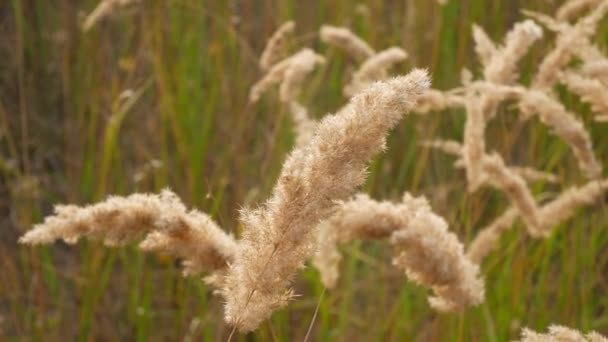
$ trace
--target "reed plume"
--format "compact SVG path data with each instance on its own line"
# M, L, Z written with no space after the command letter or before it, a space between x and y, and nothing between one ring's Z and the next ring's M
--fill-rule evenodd
M389 68L398 63L403 61L407 58L407 54L403 49L396 47L392 47L378 53L368 58L357 70L353 75L350 83L345 86L344 90L345 96L351 96L370 83L374 81L385 79Z
M289 66L286 71L282 82L280 86L280 97L282 101L287 103L295 100L302 86L303 82L307 75L313 71L316 65L325 63L325 58L315 53L309 49L303 49L301 52L296 54L290 58Z
M420 284L434 289L439 298L431 298L430 302L437 310L450 311L479 304L483 299L483 283L478 274L478 268L464 256L462 245L454 234L448 231L446 222L440 217L432 212L425 198L415 198L406 193L399 204L386 201L375 201L363 194L358 194L352 200L341 202L335 213L320 225L319 248L312 263L319 269L323 283L327 288L334 288L339 276L339 264L341 257L337 245L356 240L372 240L389 239L395 248L395 265L406 272L409 278ZM465 274L455 274L463 270Z
M473 39L475 44L474 48L478 58L481 64L484 68L489 64L498 51L497 48L493 42L489 37L484 29L474 23L472 27Z
M485 158L483 163L485 172L487 173L487 180L493 186L501 190L508 196L511 203L518 211L532 235L538 234L540 224L539 211L533 196L522 177L511 171L506 167L501 157L497 154L491 154Z
M546 90L553 86L557 80L560 70L564 69L571 60L575 52L575 48L579 45L580 41L586 41L589 37L595 33L599 20L604 17L608 8L608 1L604 0L596 6L594 10L586 16L578 20L575 25L564 31L558 33L555 47L544 57L532 82L532 88L537 89Z
M320 39L325 43L340 49L344 51L356 61L360 62L366 60L374 55L375 51L363 40L347 28L323 25L320 30Z
M261 55L259 62L260 68L263 70L267 70L279 60L282 58L282 54L284 49L285 49L286 41L289 35L292 34L295 28L295 23L292 21L287 21L280 26L273 34L269 39Z
M543 36L543 31L538 25L531 20L527 20L515 24L513 28L507 33L505 40L504 45L493 52L487 63L484 68L484 77L488 82L502 84L511 84L517 80L517 72L518 68L517 64L522 57L527 53L532 44ZM487 44L477 29L478 40L482 44ZM489 47L479 46L476 50L489 50ZM484 59L485 55L488 52L484 52Z
M159 195L151 194L135 194L125 197L113 196L102 202L88 206L80 207L73 205L56 205L54 215L46 217L43 223L37 225L20 238L19 242L32 245L49 244L61 239L68 243L75 243L82 237L101 240L108 246L122 245L144 239L139 245L142 250L166 254L182 259L185 275L197 275L204 271L222 271L235 257L238 251L237 245L234 239L223 231L208 215L194 210L188 211L176 195L169 190L163 190Z
M548 236L553 228L562 222L570 218L580 206L594 204L608 189L608 179L600 181L591 181L580 187L575 186L571 187L552 200L542 205L539 209L539 229L533 237L544 237ZM519 216L519 211L512 207L508 209L485 228L481 229L469 247L467 254L470 259L479 264L489 253L495 249L503 232L511 228Z
M395 266L405 271L408 277L415 282L433 289L435 296L429 299L430 306L439 311L451 311L477 305L483 301L484 295L484 285L478 274L479 268L464 255L464 250L456 235L448 231L448 226L444 219L430 211L427 204L427 210L419 209L414 217L409 223L407 229L398 230L391 235L390 241L397 254L393 261ZM416 199L408 198L403 198L406 204Z
M593 179L599 177L602 171L602 167L596 158L592 148L591 138L582 123L578 120L574 114L568 111L562 104L545 93L537 90L530 90L523 93L522 99L520 101L520 108L525 112L538 114L541 121L553 129L555 133L567 143L572 149L580 168L588 179Z
M427 89L419 98L418 104L414 110L416 113L425 114L432 112L442 111L447 109L463 107L465 105L465 101L464 97L459 95L434 89Z
M548 172L542 171L528 167L508 165L507 167L511 173L515 174L529 182L542 181L550 183L557 183L558 179L556 176ZM446 140L434 139L436 140L422 141L420 144L421 146L433 148L441 151L445 153L459 157L462 157L462 145L456 141L452 140ZM454 165L458 168L464 168L464 162L459 158ZM486 165L488 156L486 155L481 165Z
M309 48L305 48L291 56L286 58L272 66L262 78L251 87L249 98L251 102L257 102L263 93L276 84L281 84L280 89L281 100L287 102L294 99L301 87L302 82L305 76L312 71L315 65L324 63L325 59Z
M556 12L555 18L559 21L568 21L574 18L580 14L580 13L588 10L600 3L601 0L570 0L561 5Z
M482 229L480 231L467 249L467 256L472 262L479 264L493 251L496 249L500 238L504 232L510 229L513 225L518 216L518 210L512 207L503 212L503 213L492 221L489 225Z
M551 342L555 341L572 342L608 342L607 338L594 331L584 334L581 332L571 328L557 325L551 325L548 329L548 333L538 333L526 328L522 329L522 338L519 342Z
M608 114L608 89L599 80L582 76L578 73L571 71L566 71L561 74L560 78L561 82L565 84L570 91L579 96L581 100L590 104L593 111L600 114Z
M222 292L226 302L225 319L241 331L252 331L276 309L285 305L293 293L287 289L297 271L302 268L305 260L314 253L316 238L316 224L329 217L336 200L347 198L365 180L365 165L372 156L384 148L385 135L399 120L403 114L415 106L417 96L430 85L426 71L416 70L407 75L395 78L388 81L375 83L352 99L348 105L336 114L325 118L318 125L316 134L307 146L295 149L285 162L271 198L261 207L255 210L247 209L242 210L243 237L240 243L240 252L230 267Z
M464 131L462 155L465 167L467 180L467 188L469 192L475 192L481 185L484 178L482 164L482 160L485 153L485 133L486 123L485 116L481 106L481 98L471 93L466 96L465 107L467 111L467 116Z
M111 14L120 8L128 6L134 4L140 0L101 0L95 8L85 19L82 25L82 31L85 32L89 31L92 27L104 18Z

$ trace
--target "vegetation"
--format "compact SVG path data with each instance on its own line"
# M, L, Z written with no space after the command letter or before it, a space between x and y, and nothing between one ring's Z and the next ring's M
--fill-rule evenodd
M81 3L10 0L0 5L0 76L0 153L2 224L0 290L0 335L16 340L118 340L223 340L227 338L265 340L419 340L502 341L519 337L523 327L545 332L552 323L607 334L608 326L606 286L608 266L607 212L603 190L608 142L603 99L579 75L589 64L582 52L554 68L537 68L543 58L596 32L591 41L598 54L605 48L605 22L588 33L563 9L546 1L530 1L522 5L543 28L526 19L519 5L511 1L368 3L332 2L198 2L186 0L108 1L101 10L93 0ZM356 227L347 214L357 204L381 218L405 212L425 213L422 220L399 220L381 235L358 229L340 240L343 261L328 290L327 275L309 266L298 274L293 285L298 298L269 316L282 300L283 289L314 246L314 222L330 217L333 200L348 200L360 178L362 164L378 149L381 136L339 136L339 126L363 127L367 104L383 115L373 133L384 134L411 105L409 97L395 97L395 89L413 96L418 92L403 78L367 87L374 78L386 78L388 71L375 69L381 63L393 65L391 74L405 74L413 67L429 68L434 88L420 99L419 112L435 109L431 114L405 116L387 138L388 150L373 159L362 191L389 204L360 196L335 208L346 213L326 221L337 227ZM55 203L85 204L135 192L157 192L168 186L180 197L166 191L159 196L119 197L101 203L84 219L76 206L63 206L21 241L44 244L60 238L73 243L81 235L104 237L110 245L135 240L123 232L133 225L114 219L126 205L142 214L126 218L150 223L143 249L165 252L156 257L143 255L135 246L108 249L85 240L69 248L64 244L33 248L16 244L19 237L50 214ZM255 299L256 284L239 289L245 270L266 268L239 261L267 248L255 232L273 233L292 224L300 235L290 235L289 252L273 269L281 276L263 283L277 292ZM309 132L326 113L338 111L350 120L320 121L319 135L350 145L344 177L333 162L300 161L298 151L327 151L328 144ZM430 277L409 250L424 250L425 229L437 222L432 234L440 247L435 260L449 266L454 292L437 285L441 278ZM349 28L369 44L360 61L331 46L318 29L327 24ZM289 19L297 24L288 24L286 52L302 49L288 69L273 69L278 58L259 58L271 33ZM482 304L475 295L484 292L475 279L476 265L441 257L441 249L458 256L478 236L497 244L468 254L479 265L486 290ZM343 176L315 193L298 194L298 167L313 165L326 173L304 175L303 181L321 185L325 176ZM202 257L189 259L202 244L175 244L175 227L189 231L201 224L213 233L193 236L190 242L221 241L212 248L196 252ZM275 303L257 322L239 326L251 299ZM432 310L451 293L466 294L468 299L454 306L472 307L444 314ZM502 60L487 58L511 29L511 38L527 39L514 50L500 50ZM253 97L250 88L275 70L282 83L276 95L263 86ZM188 273L215 270L213 279L183 278L179 267L166 254L185 258ZM579 1L583 12L604 14L608 1ZM466 173L453 168L453 160L422 145L441 148L460 157ZM428 305L425 289L407 282L402 272L437 293ZM582 196L563 190L588 184L599 186ZM221 314L228 300L227 321L253 333L237 335ZM394 260L397 268L388 267L393 252L381 238L388 238L400 253ZM504 219L489 235L477 235L497 217ZM239 252L231 235L244 237L246 252ZM488 114L476 115L471 103L485 103ZM265 198L274 198L259 211L244 209L262 204ZM573 333L562 327L552 327L548 334ZM409 197L408 193L427 197L429 205ZM304 208L317 216L290 215ZM226 261L234 264L223 284ZM225 297L214 296L211 286L218 286ZM326 155L342 161L341 150ZM204 212L187 211L181 201ZM462 291L470 281L477 291ZM554 20L537 13L557 13ZM98 221L99 207L108 221ZM362 63L376 52L377 61Z

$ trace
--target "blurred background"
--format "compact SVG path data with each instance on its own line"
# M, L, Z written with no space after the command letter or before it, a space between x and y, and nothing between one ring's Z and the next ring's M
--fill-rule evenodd
M284 158L294 144L291 118L274 91L255 105L248 104L248 88L262 75L257 60L267 39L282 22L293 18L297 26L290 52L308 45L328 57L328 63L313 74L301 97L314 117L321 117L346 103L341 90L355 66L339 51L320 43L317 33L322 23L349 27L378 50L397 45L409 52L409 58L394 71L402 74L414 66L430 68L435 89L458 87L462 67L480 74L473 50L470 25L477 23L499 42L514 22L523 19L522 8L553 14L560 1L538 0L449 0L445 5L423 0L387 1L148 0L126 6L99 21L86 33L80 29L84 19L97 5L96 0L2 0L0 8L0 338L7 341L46 340L128 341L225 340L230 331L223 323L222 302L198 279L183 279L175 260L141 253L134 247L108 249L94 242L36 248L18 246L17 237L48 215L56 203L87 204L111 195L171 188L189 205L210 213L225 230L239 234L238 211L243 205L257 205L269 195ZM551 322L608 334L608 211L603 203L581 210L546 240L531 240L520 225L501 240L501 247L481 266L488 286L486 303L459 314L440 315L428 307L425 290L410 283L390 265L390 248L381 242L345 246L341 280L336 290L323 294L311 339L317 341L337 340L502 341L516 338L523 326L543 331ZM435 211L444 216L462 241L468 243L478 230L507 208L507 199L488 188L468 195L463 172L453 168L453 158L417 146L419 141L437 137L461 139L465 116L463 111L449 111L421 116L409 115L389 137L388 150L373 161L365 191L378 199L399 199L405 190L428 197ZM506 106L488 128L488 150L499 150L508 162L536 167L556 174L561 181L555 185L536 183L531 187L539 198L584 182L566 145L535 120L521 124L515 108ZM308 267L294 285L301 298L276 314L255 333L237 338L248 341L303 340L323 289L316 270ZM560 90L565 102L590 128L597 157L608 161L608 124L592 123L589 108L572 95ZM532 48L521 69L522 80L527 83L538 61L552 44L552 34ZM605 48L608 38L604 23L596 43Z

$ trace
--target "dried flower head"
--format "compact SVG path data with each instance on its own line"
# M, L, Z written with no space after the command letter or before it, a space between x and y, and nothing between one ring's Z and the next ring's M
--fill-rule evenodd
M363 61L373 56L375 52L367 43L347 28L330 26L328 25L323 25L320 30L320 37L323 42L345 51L350 56L357 61Z
M538 333L526 328L522 329L522 338L519 342L552 342L556 341L571 342L608 342L608 339L598 333L593 331L585 335L577 330L562 326L556 325L550 325L548 333Z
M426 71L415 70L408 75L373 84L361 93L355 96L348 105L335 115L325 117L319 124L315 135L310 143L304 147L295 149L286 160L271 197L262 207L254 210L246 209L242 211L243 234L240 250L227 275L223 295L226 301L225 313L227 321L240 330L247 331L254 329L276 309L285 305L292 294L288 287L297 271L303 267L305 260L314 253L317 224L330 216L335 201L350 196L365 178L365 165L372 156L384 148L385 135L416 102L416 97L430 85Z
M167 189L159 195L147 194L134 194L127 197L112 196L105 201L92 205L81 207L70 205L65 206L59 205L55 207L55 215L45 218L44 222L37 225L20 239L20 243L35 245L52 243L60 238L68 243L75 243L82 237L103 240L106 245L114 246L133 242L144 239L140 246L143 250L165 253L184 260L185 274L195 275L205 271L216 271L224 269L234 258L237 253L237 245L233 238L220 229L210 217L195 210L188 211L176 195Z
M422 285L433 288L439 297L430 299L433 306L442 311L455 309L478 304L483 300L483 282L478 276L478 269L464 256L461 245L454 234L449 232L445 221L431 211L427 201L423 198L415 198L406 193L400 203L374 201L364 194L359 194L349 201L341 202L334 215L320 225L318 238L319 248L312 263L319 269L323 283L327 288L333 288L336 284L339 274L339 263L341 256L338 250L338 244L356 240L373 240L389 238L395 247L395 265L404 270L411 279ZM452 273L464 270L466 274L458 276Z
M353 75L351 83L345 86L344 91L345 95L351 96L370 83L374 81L385 79L389 68L398 63L404 61L407 57L407 53L402 49L397 47L393 47L380 52L379 52L366 60Z
M295 28L295 23L292 21L287 21L280 26L273 34L268 41L261 55L259 63L261 70L267 70L279 60L282 58L282 54L285 47L286 40L290 34L292 34Z

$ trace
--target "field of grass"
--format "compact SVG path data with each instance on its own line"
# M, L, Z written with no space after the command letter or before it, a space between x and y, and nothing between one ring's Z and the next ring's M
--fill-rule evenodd
M223 341L232 331L223 321L222 303L199 278L183 278L174 259L143 254L134 247L108 248L91 241L34 248L17 244L18 237L50 213L54 203L91 203L111 195L172 188L187 204L210 214L225 229L239 235L238 212L242 205L255 205L268 197L284 159L294 144L293 124L285 106L272 94L254 105L248 102L249 87L262 75L256 62L267 39L278 25L292 18L297 24L295 45L312 47L326 55L329 62L314 73L301 98L318 118L346 103L341 90L351 63L339 52L320 43L316 32L323 23L349 27L378 50L395 45L403 47L411 56L394 71L403 74L415 66L430 69L435 89L448 89L458 85L462 66L479 73L471 36L471 24L478 23L497 41L522 15L523 8L552 14L560 1L538 0L451 0L442 7L434 1L237 1L151 0L110 16L84 34L79 28L85 14L95 7L97 0L3 0L0 9L0 340L175 341ZM234 338L243 341L302 341L319 306L310 341L339 341L505 341L517 338L522 327L544 330L551 322L608 334L608 211L605 196L601 203L579 210L576 216L558 226L547 240L529 239L520 223L501 239L500 248L481 265L487 286L484 304L456 314L439 314L429 307L425 290L407 281L404 275L390 266L391 251L385 243L358 243L346 245L338 289L324 292L317 270L307 267L294 284L300 297L251 334ZM447 111L424 116L408 115L390 135L387 151L374 159L364 190L376 199L398 199L404 191L427 196L435 211L445 217L451 228L465 244L508 205L506 198L488 187L469 195L463 171L452 168L453 159L419 146L418 141L437 137L462 139L465 112ZM532 189L539 199L557 193L568 185L585 183L567 146L536 120L522 125L514 108L505 107L487 129L488 150L497 149L508 160L551 172L559 176L559 184L534 183ZM589 107L564 90L563 99L589 127L598 160L608 166L608 123L592 123ZM520 70L526 83L551 39L532 47ZM604 22L597 37L602 48L608 43L608 26Z

